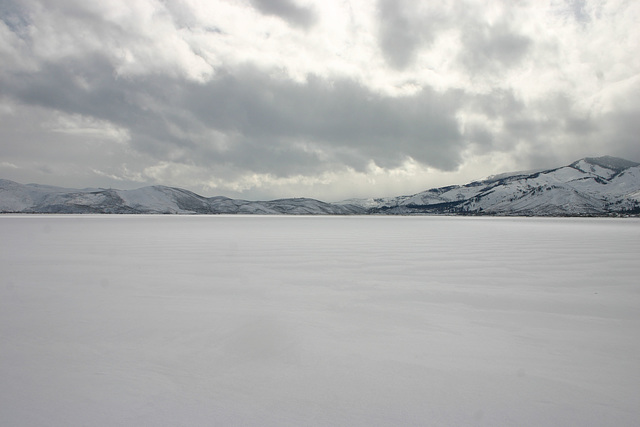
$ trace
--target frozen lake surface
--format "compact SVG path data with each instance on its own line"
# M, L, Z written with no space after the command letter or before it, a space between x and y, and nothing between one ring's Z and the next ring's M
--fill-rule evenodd
M218 425L259 426L640 426L640 221L631 219L539 219L418 217L97 216L1 216L0 225L0 426L205 426Z

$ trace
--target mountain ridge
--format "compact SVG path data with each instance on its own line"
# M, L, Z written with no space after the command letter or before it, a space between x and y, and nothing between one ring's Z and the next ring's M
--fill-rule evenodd
M374 212L389 214L434 214L553 216L603 216L621 214L640 214L640 163L609 156L583 158L566 166L529 172L515 172L497 175L463 185L456 185L432 189L409 196L403 196L381 199L365 199L367 207ZM355 199L352 203L358 204Z
M74 189L35 184L21 184L0 178L0 213L83 213L106 214L232 214L303 215L415 215L424 214L524 216L603 216L640 214L640 163L610 156L587 157L557 168L499 174L465 184L433 188L413 195L368 199L351 199L335 203L329 203L309 198L288 198L265 201L251 201L220 196L205 197L181 188L157 185L128 190L92 188Z

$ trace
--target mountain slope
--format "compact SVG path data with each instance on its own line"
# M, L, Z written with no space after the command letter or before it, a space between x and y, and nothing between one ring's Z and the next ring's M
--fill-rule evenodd
M585 158L559 168L545 170L501 174L464 185L456 185L432 189L412 195L377 199L353 199L334 204L306 198L298 198L267 201L251 201L217 197L207 198L183 189L163 186L144 187L135 190L95 189L72 189L31 184L25 185L0 179L0 212L29 213L137 213L156 214L160 213L181 214L270 214L309 215L394 214L398 215L427 214L562 216L640 214L640 163L608 156L593 158Z
M77 213L160 214L315 214L327 214L340 215L365 213L365 209L358 206L331 204L312 199L286 199L262 202L231 199L224 197L206 198L184 189L161 186L144 187L136 190L90 189L70 189L32 184L24 185L7 180L0 180L0 212L27 213Z
M640 213L640 164L626 160L607 156L596 158L584 158L564 167L534 172L503 174L480 181L460 186L452 186L433 189L413 195L382 199L349 200L350 203L365 207L372 213L397 214L477 214L551 216L604 215L620 213Z

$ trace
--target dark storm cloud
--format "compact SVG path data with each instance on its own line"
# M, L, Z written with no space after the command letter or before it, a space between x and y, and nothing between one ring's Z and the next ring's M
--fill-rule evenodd
M171 0L160 0L170 17L175 27L179 29L197 29L199 26L199 22L197 14L189 4L181 1ZM216 26L208 25L198 29L208 33L224 34L222 30Z
M534 101L526 102L517 96L514 90L504 90L500 89L484 94L467 95L464 99L464 104L467 111L486 117L486 120L467 126L465 130L465 137L473 147L474 153L479 154L507 152L513 152L516 146L526 147L526 154L520 159L524 168L549 167L560 164L558 158L559 153L570 152L565 161L571 161L591 153L598 155L609 154L632 159L639 158L640 151L637 147L638 121L630 118L634 116L634 109L630 107L626 114L620 109L600 117L594 117L588 112L578 108L570 97L561 93L553 93ZM592 151L594 147L600 147L597 152ZM635 116L639 115L636 107Z
M288 22L289 24L307 29L311 27L317 20L317 16L312 9L299 6L288 0L250 0L251 4L262 13L266 15L272 15L277 16Z
M410 157L426 165L445 170L455 168L460 160L459 153L464 144L455 118L457 93L439 94L427 88L412 96L390 98L373 92L350 79L329 80L311 76L305 84L272 77L253 67L229 70L203 84L157 75L143 78L118 78L106 58L97 55L58 63L45 63L38 72L12 75L11 81L2 82L8 94L23 103L106 120L129 130L131 138L130 144L138 151L158 159L201 165L231 164L242 170L269 173L279 176L314 173L333 168L346 166L363 171L372 159L378 166L394 168ZM215 136L202 136L212 132Z
M271 140L306 141L318 144L330 151L345 148L357 151L364 161L372 159L382 166L398 166L408 155L426 164L445 169L453 168L458 160L456 152L462 143L453 114L455 114L454 95L440 95L428 89L410 97L390 98L372 92L350 80L329 81L321 78L310 78L306 84L298 84L288 80L273 79L254 69L245 69L234 75L227 74L213 80L203 88L194 86L184 107L199 106L192 112L203 121L226 131L239 131L250 141Z
M533 43L529 38L518 33L504 22L492 25L477 22L464 27L462 40L464 48L459 58L463 66L472 74L484 72L499 72L518 64L524 57Z
M0 20L2 20L12 32L22 37L26 36L26 31L29 24L28 18L22 7L14 1L8 0L0 1Z
M518 99L513 90L501 89L492 89L489 93L476 95L468 97L469 107L483 114L492 119L504 117L513 114L518 114L522 112L526 106L522 100Z
M182 150L191 150L195 147L192 141L175 137L170 131L170 126L175 123L186 127L191 123L186 123L182 114L170 108L171 99L176 96L180 89L175 80L158 76L146 78L144 81L118 78L108 60L99 55L73 59L66 59L64 63L48 62L43 64L38 72L30 73L21 73L12 77L5 93L25 104L42 107L70 114L78 114L108 121L128 129L133 137L132 143L136 149L158 158L169 158Z
M419 48L432 41L434 28L442 17L418 17L414 9L415 4L407 1L387 0L378 0L379 40L380 48L387 63L395 69L403 69L412 63Z
M192 9L186 3L180 2L173 0L160 0L170 15L176 28L189 28L197 25L197 18Z
M640 145L639 141L640 129L640 105L637 104L628 106L617 111L606 114L604 120L608 131L606 136L610 152L616 155L635 161L640 161Z
M569 0L568 5L576 21L581 22L590 22L590 17L586 9L585 0Z
M392 0L381 0L378 2L379 8L380 30L380 46L386 60L391 66L401 69L410 64L420 40L412 29L409 19L405 14L401 7L399 7L400 3Z
M519 63L533 45L533 41L520 33L509 25L506 17L495 23L489 24L478 15L480 11L471 7L465 8L459 4L452 5L450 10L421 10L416 2L389 0L378 0L379 35L378 33L379 45L387 64L396 69L404 69L410 66L419 52L430 48L441 32L453 29L459 30L461 36L462 48L458 55L459 62L472 74L491 72L499 73Z

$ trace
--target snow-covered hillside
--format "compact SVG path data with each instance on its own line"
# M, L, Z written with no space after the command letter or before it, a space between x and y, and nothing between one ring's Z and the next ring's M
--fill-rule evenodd
M331 204L307 198L284 199L269 201L249 201L218 197L207 198L183 189L161 186L146 187L134 190L96 189L71 189L30 184L24 185L7 180L0 180L0 212L27 213L102 213L188 214L333 214L337 215L365 213L365 209L358 206Z
M500 174L472 183L432 189L414 195L374 199L353 199L334 204L306 198L283 199L268 201L251 201L217 197L207 198L183 189L161 186L146 187L134 190L96 189L71 189L30 184L23 185L7 180L0 180L0 213L93 213L246 214L339 215L362 214L453 214L527 215L532 216L639 214L640 210L640 163L608 156L594 158L585 158L559 168L537 171Z
M608 156L596 158L585 158L563 167L540 171L503 174L460 186L451 186L433 189L410 196L380 199L348 200L349 203L367 208L370 213L403 214L436 213L551 216L552 215L604 215L620 213L640 213L640 164L626 160Z

